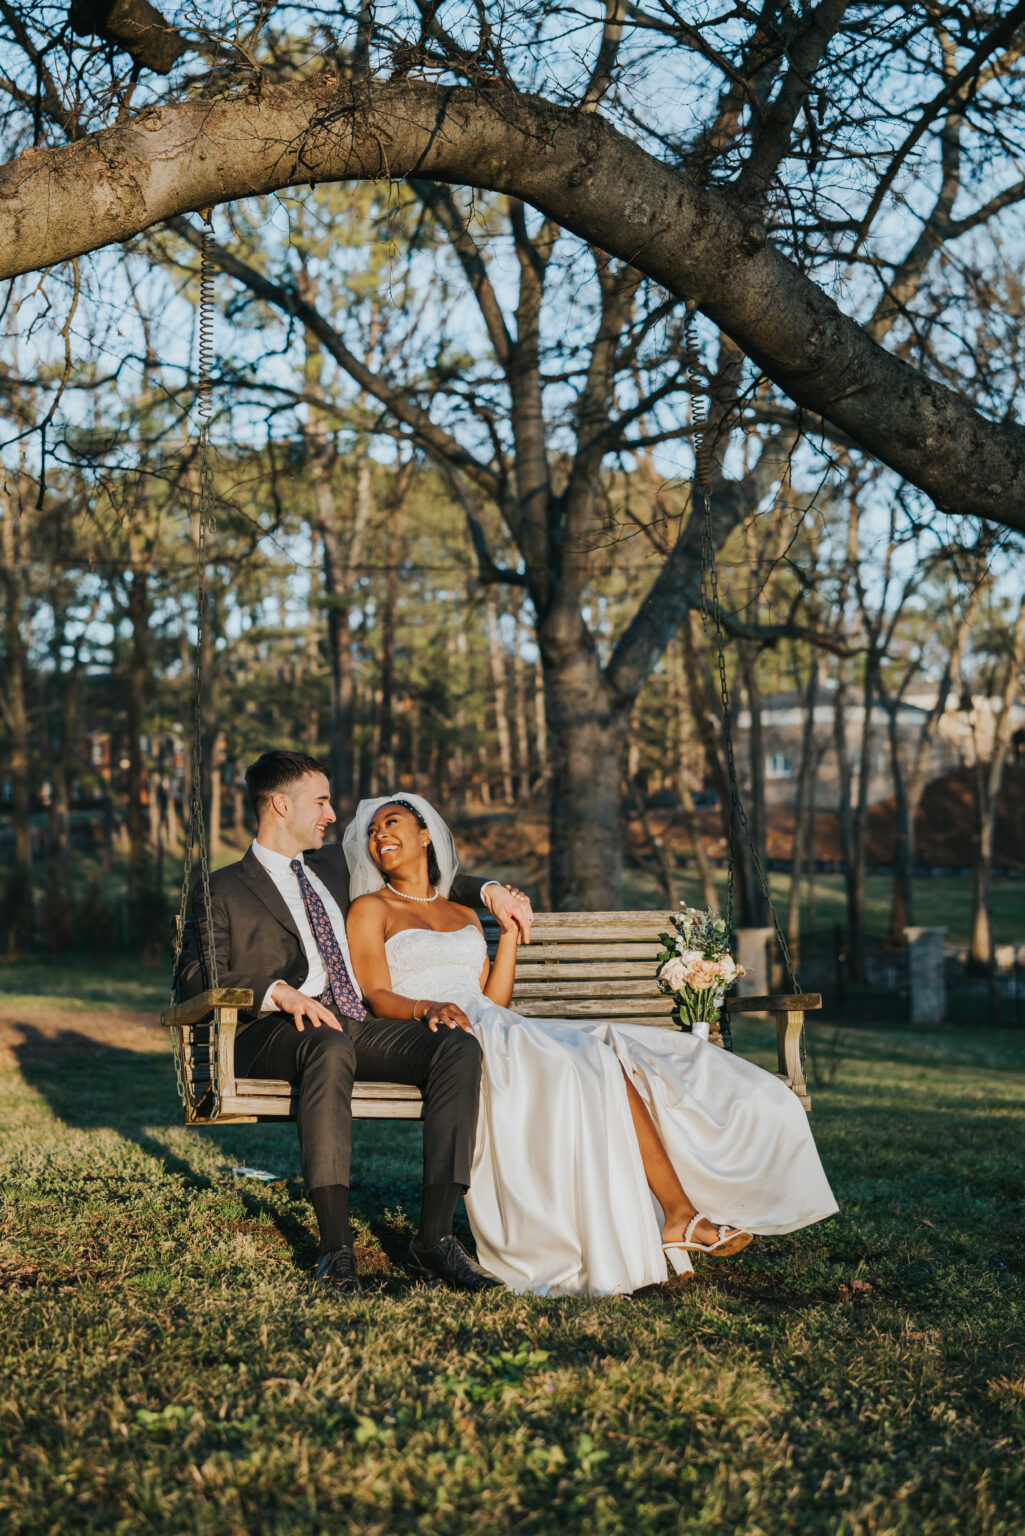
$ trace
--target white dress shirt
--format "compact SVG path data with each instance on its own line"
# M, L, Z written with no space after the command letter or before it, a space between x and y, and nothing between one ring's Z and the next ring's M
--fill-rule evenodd
M251 846L254 855L270 877L285 903L296 925L309 966L308 974L298 990L314 998L319 998L328 985L327 968L311 927L297 876L290 866L291 862L288 857L264 847L255 839ZM357 996L362 996L351 965L343 914L334 898L300 853L298 857L303 866L307 878L322 902L340 948ZM280 1011L271 996L279 977L272 984L264 996L260 1010L261 1014Z

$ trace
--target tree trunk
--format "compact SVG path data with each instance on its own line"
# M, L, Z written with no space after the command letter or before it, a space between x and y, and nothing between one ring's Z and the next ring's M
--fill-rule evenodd
M506 805L514 804L514 794L511 739L509 717L509 706L506 676L506 655L500 632L498 612L493 585L485 587L485 600L488 640L488 653L495 713L496 730L503 795Z
M757 864L765 873L767 862L765 792L765 754L760 689L757 676L757 652L744 645L741 649L741 669L748 705L750 721L749 744L750 790L747 810L749 831L753 849L737 862L737 871L745 883L745 910L749 925L757 927L764 926L768 919L768 902L757 873Z
M243 782L236 762L232 780L232 811L233 839L238 847L245 848L248 838L246 823L246 800Z
M131 630L131 638L125 678L125 717L128 763L127 825L128 837L127 891L130 914L136 912L145 884L147 852L147 817L143 802L143 775L142 740L146 694L149 671L149 638L150 606L148 572L136 563L127 590L126 607Z
M833 732L838 771L838 790L837 813L847 904L847 923L851 923L853 902L850 878L855 859L855 838L852 794L853 780L847 731L847 705L848 691L847 662L841 668L840 680L834 695ZM854 942L848 933L847 943Z
M977 843L972 885L972 906L970 944L970 963L973 969L988 969L992 963L992 943L989 907L989 888L992 864L994 818L995 807L985 805L981 796L977 804Z
M222 845L221 829L223 788L222 754L220 733L218 731L214 738L210 764L210 791L208 833L208 847L211 858L220 853Z
M534 699L536 744L539 778L539 783L543 783L548 775L548 765L547 730L544 685L544 669L539 657L534 669Z
M483 807L490 807L492 802L490 778L490 766L488 758L487 748L485 740L481 738L478 748L479 777L480 781L479 798Z
M650 852L654 870L668 907L674 908L679 904L672 858L652 823L645 802L645 789L642 775L628 781L642 830Z
M403 510L401 504L391 509L386 550L385 598L383 607L381 633L381 685L380 740L381 772L386 785L398 784L398 766L395 753L394 728L395 650L396 629L399 589L399 573L403 544Z
M992 940L989 907L989 886L993 860L995 828L1004 770L1011 739L1012 709L1020 685L1025 654L1025 598L1022 598L1002 679L1000 711L994 723L989 763L977 765L977 849L973 881L970 960L973 967L982 968L992 966Z
M516 793L518 801L524 802L529 798L530 784L530 745L527 721L525 669L521 652L521 628L518 618L515 624L512 657L512 674L516 735L516 762L517 774Z
M594 641L581 623L569 644L557 644L542 633L542 655L545 673L551 781L550 823L551 835L550 887L553 911L618 909L622 904L622 810L621 779L625 712L617 711L612 693L603 677Z
M823 754L817 750L816 755L815 771L812 773L809 794L808 817L806 898L808 931L815 932L817 920L816 867L817 803L817 770Z
M888 744L895 805L894 865L890 923L890 937L892 942L900 942L906 928L914 923L913 859L914 823L917 807L911 805L907 781L899 751L898 720L899 698L886 700Z
M910 768L906 771L900 758L897 725L897 711L901 695L883 698L887 709L890 756L896 808L895 829L894 872L890 925L891 941L900 942L906 927L913 924L913 880L917 815L928 777L931 752L945 712L949 695L959 668L962 652L988 583L980 575L971 585L966 601L960 605L950 653L939 681L935 700L921 727Z
M848 875L848 925L852 972L857 979L863 979L865 961L866 883L868 815L872 749L874 741L875 657L870 653L866 657L862 694L863 704L863 721L859 760L858 796L853 826L853 865Z
M421 738L419 709L414 700L414 706L408 711L409 727L409 768L411 783L416 786L420 781L420 752ZM393 786L387 785L384 792L389 794Z
M805 691L804 706L805 710L798 775L787 921L787 942L796 965L799 955L800 933L800 890L807 835L807 810L817 763L817 754L814 725L821 669L821 653L814 647L811 654L808 679Z
M703 905L708 909L716 910L718 900L713 873L688 777L685 722L687 708L683 671L683 650L681 646L672 646L667 655L668 696L671 718L671 736L674 746L671 780L681 812L681 817L692 847L701 885Z
M445 643L449 664L450 694L453 698L452 718L454 739L448 760L452 786L451 795L453 803L458 810L463 810L467 793L466 751L464 743L465 721L464 703L469 680L467 661L469 646L464 626L460 621L455 628L449 627L446 632Z
M333 448L318 439L312 451L317 528L322 541L328 639L332 683L329 757L336 808L344 808L352 803L355 775L354 736L354 689L352 655L353 640L349 620L353 588L372 506L371 467L366 444L361 438L355 450L357 467L353 514L350 529L341 530L332 482Z
M12 954L31 937L33 910L30 767L30 727L26 688L26 649L22 624L28 597L21 537L21 512L3 485L0 527L0 572L5 596L3 619L5 678L0 696L9 744L8 757L11 780L11 807L13 846L13 869L8 894L8 931L6 938L8 952Z

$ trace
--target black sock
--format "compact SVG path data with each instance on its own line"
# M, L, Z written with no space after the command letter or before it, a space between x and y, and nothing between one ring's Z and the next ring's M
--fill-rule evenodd
M418 1241L425 1246L433 1246L442 1237L451 1233L453 1219L457 1203L465 1187L458 1184L426 1185L423 1192L421 1223Z
M319 1187L309 1191L309 1197L314 1207L320 1235L318 1257L340 1247L353 1245L348 1206L348 1188L341 1185Z

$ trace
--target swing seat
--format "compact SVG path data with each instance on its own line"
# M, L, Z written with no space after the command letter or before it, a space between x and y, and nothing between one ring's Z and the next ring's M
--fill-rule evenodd
M661 946L656 935L670 926L671 911L541 913L534 921L531 944L518 950L514 1004L516 1011L533 1018L600 1019L613 1023L677 1029L673 999L660 991L654 973ZM176 1042L187 1125L246 1123L295 1118L297 1089L286 1081L235 1077L234 1046L239 1010L252 1007L254 995L247 989L214 988L166 1010L160 1021L179 1037ZM778 1072L807 1110L811 1107L800 1054L806 1012L822 1007L818 993L730 998L724 1008L732 1016L753 1012L773 1014L776 1023ZM390 1083L356 1082L353 1092L353 1116L358 1119L420 1119L422 1111L421 1094L415 1087ZM485 916L485 928L492 946L497 938L497 925ZM713 1031L713 1042L722 1046L721 1032Z

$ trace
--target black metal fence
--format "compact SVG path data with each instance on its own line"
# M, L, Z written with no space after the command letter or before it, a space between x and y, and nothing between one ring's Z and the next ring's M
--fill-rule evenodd
M987 1024L996 1026L1025 1028L1025 946L1017 946L1011 960L1001 957L984 970L973 968L964 953L948 953L945 959L947 1022L960 1025Z
M864 1022L899 1022L911 1019L909 947L877 938L864 940L859 954L853 949L842 926L803 934L792 954L800 990L821 993L824 1002L820 1017L825 1021ZM948 951L944 959L945 1021L950 1024L1025 1028L1025 944L1000 948L988 970L972 967L965 952ZM786 992L792 989L775 940L771 939L767 951L767 973L772 991Z
M802 935L799 944L790 951L801 991L821 993L823 1001L821 1018L826 1021L905 1021L911 1016L908 947L873 938L863 941L859 955L848 942L844 929L838 925L835 929L814 931ZM773 991L790 991L790 983L774 938L768 944L767 969Z

